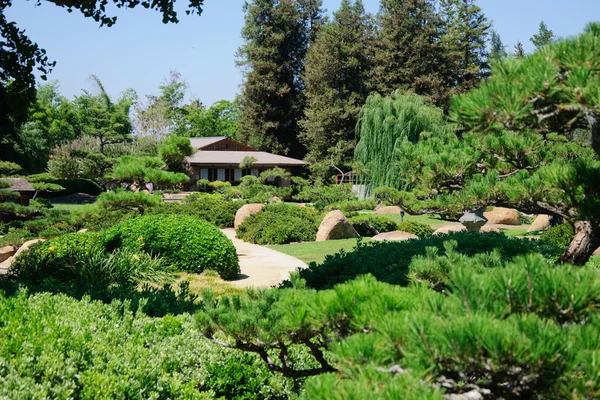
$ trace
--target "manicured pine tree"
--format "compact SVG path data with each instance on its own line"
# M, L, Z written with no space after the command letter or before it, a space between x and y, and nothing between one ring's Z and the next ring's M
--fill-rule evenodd
M245 25L242 30L243 44L238 51L238 65L244 69L245 79L239 99L242 109L239 139L262 150L302 157L304 150L298 138L300 128L298 123L303 114L304 100L303 96L304 84L301 79L304 60L311 40L322 23L321 0L252 0L244 4Z
M387 95L397 90L412 90L419 94L430 96L437 103L444 103L448 96L447 89L450 84L447 75L447 63L443 46L440 41L440 35L443 25L441 18L435 11L433 1L429 0L382 0L378 20L379 27L375 47L375 65L372 76L372 87L383 95Z
M300 123L303 129L300 138L308 150L306 160L310 162L313 175L326 179L331 175L333 165L346 171L352 163L353 151L356 144L355 129L361 107L368 95L367 79L371 63L371 49L373 31L372 18L366 14L361 0L343 0L340 9L334 13L334 19L322 27L308 52L305 64L305 71L302 77L306 86L306 106L303 120Z
M474 87L478 86L480 80L489 76L489 67L487 63L489 55L486 46L491 25L480 7L475 4L475 0L440 0L440 13L444 23L442 42L444 46L448 63L450 80L457 86L454 92L465 92Z
M552 30L548 29L543 20L540 24L538 33L533 35L529 40L535 45L536 49L540 49L546 45L551 43L555 40L555 36Z
M490 47L489 60L497 60L505 58L507 54L505 46L501 40L500 36L495 30L491 30L490 39Z

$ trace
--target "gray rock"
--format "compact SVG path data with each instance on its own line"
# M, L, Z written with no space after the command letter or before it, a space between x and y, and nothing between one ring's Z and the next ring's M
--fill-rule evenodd
M469 211L465 212L463 216L458 221L463 224L468 231L472 231L479 232L482 226L486 224L489 221L483 215L483 210L472 211L474 212Z

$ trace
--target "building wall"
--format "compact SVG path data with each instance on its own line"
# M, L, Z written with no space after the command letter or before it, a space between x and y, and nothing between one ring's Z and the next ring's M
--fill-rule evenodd
M249 175L259 176L264 171L273 168L271 167L260 167L249 169L241 169L234 167L224 167L193 165L192 170L189 190L195 191L197 188L196 182L201 179L206 179L211 182L218 181L224 181L229 182L233 185L238 185L241 181L241 177ZM290 168L283 168L288 172L292 172ZM238 171L236 177L236 170Z

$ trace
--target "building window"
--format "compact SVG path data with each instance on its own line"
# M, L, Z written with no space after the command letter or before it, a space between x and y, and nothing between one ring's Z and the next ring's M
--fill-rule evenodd
M234 181L241 181L242 175L242 169L235 169L234 172Z
M201 168L200 171L200 179L204 179L208 180L208 169L206 168Z
M251 169L251 175L257 177L259 176L259 170L257 169Z
M225 181L225 169L218 169L217 172L217 180L221 181Z

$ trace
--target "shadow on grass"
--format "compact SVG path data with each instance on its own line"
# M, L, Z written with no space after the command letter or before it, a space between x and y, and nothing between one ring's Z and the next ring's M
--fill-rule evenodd
M160 317L170 314L176 315L184 313L192 313L203 308L202 302L198 300L198 295L191 292L188 282L180 282L178 289L174 289L169 283L161 287L157 287L145 284L137 288L133 287L105 286L92 286L76 282L62 282L52 278L48 278L40 281L27 281L8 276L0 277L0 289L6 296L13 296L24 290L31 294L45 292L57 294L62 293L77 299L81 299L85 296L106 303L110 303L114 301L120 301L130 311L140 311L151 317Z
M413 258L418 255L425 255L428 247L437 247L440 255L445 255L444 242L452 240L457 242L457 252L467 256L498 251L503 259L508 261L517 256L532 253L538 253L550 260L556 261L563 250L547 241L530 240L508 237L500 233L456 232L400 242L371 242L367 244L359 244L352 252L341 252L332 256L328 256L322 264L310 263L308 268L299 271L300 277L305 279L308 287L316 289L330 289L335 285L352 280L361 275L370 274L380 281L403 286L408 284L408 273L410 264ZM290 281L282 282L283 287L291 286Z

